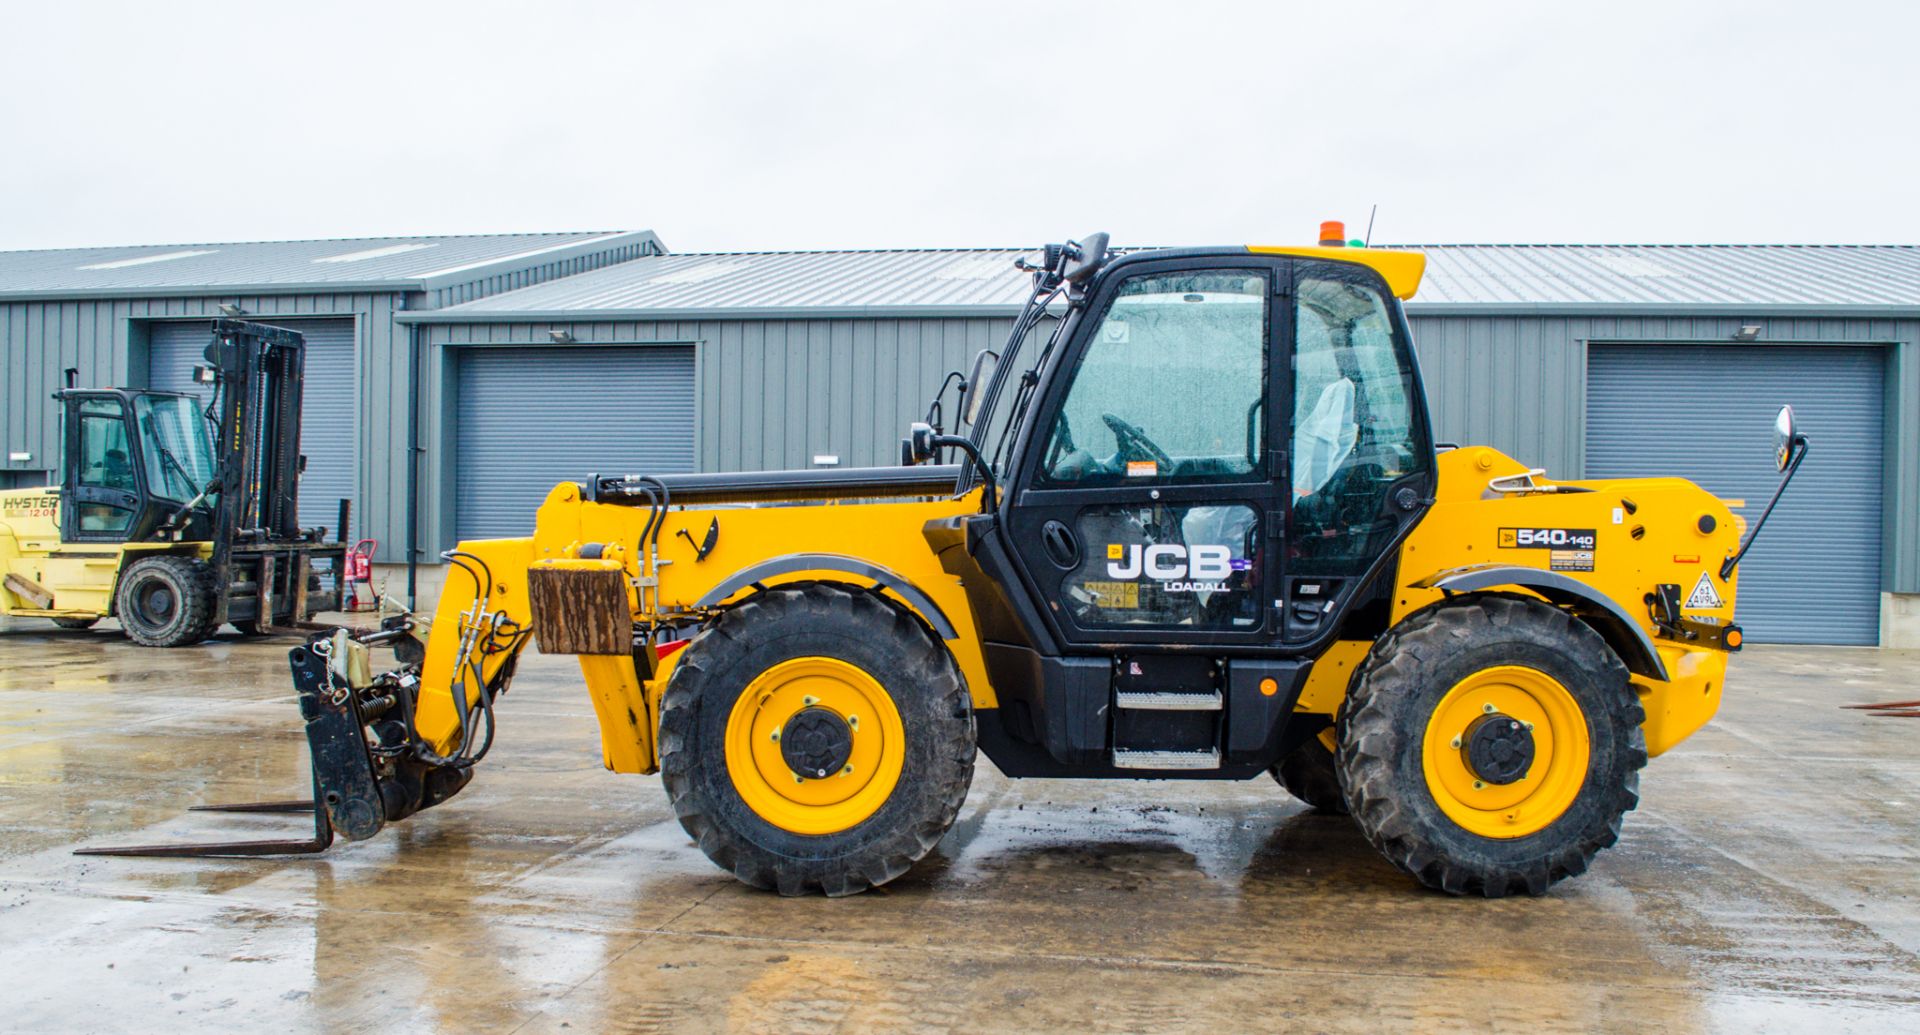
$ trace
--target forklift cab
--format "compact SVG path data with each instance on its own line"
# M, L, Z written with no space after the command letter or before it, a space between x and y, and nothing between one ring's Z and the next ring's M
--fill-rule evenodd
M164 532L168 539L203 540L211 535L211 511L202 496L215 475L212 440L197 399L185 394L115 389L66 389L55 394L63 406L64 428L60 532L63 542L141 542Z

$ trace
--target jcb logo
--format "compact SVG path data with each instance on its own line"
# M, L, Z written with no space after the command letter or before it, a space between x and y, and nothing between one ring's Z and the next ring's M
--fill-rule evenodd
M1226 580L1232 573L1232 554L1229 547L1222 545L1195 545L1191 549L1177 544L1133 545L1109 544L1107 572L1111 579L1130 580L1144 576L1163 582L1184 580L1211 581Z

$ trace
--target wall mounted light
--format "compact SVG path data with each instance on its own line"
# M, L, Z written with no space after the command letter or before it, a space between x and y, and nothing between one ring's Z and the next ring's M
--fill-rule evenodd
M1760 325L1742 325L1732 337L1734 341L1748 343L1755 341L1759 336L1762 329Z
M569 331L565 330L554 330L549 332L549 336L553 344L560 345L572 344L576 341Z

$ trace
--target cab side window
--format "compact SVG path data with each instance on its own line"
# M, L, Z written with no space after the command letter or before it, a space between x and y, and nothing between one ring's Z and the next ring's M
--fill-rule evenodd
M117 400L88 400L80 405L78 416L79 459L78 482L82 487L138 492L137 476L132 462L122 407ZM80 530L87 532L119 532L127 527L133 515L132 509L96 502L79 502Z
M1064 402L1048 433L1035 483L1042 487L1058 487L1252 479L1259 475L1264 432L1268 342L1268 280L1259 271L1221 270L1140 275L1123 282L1083 353Z
M81 485L134 491L137 486L129 451L126 429L120 405L112 401L88 401L80 409Z
M1397 338L1388 301L1370 277L1333 264L1302 262L1296 267L1291 542L1302 574L1352 574L1364 569L1391 537L1396 525L1385 511L1386 493L1397 481L1429 467L1431 451L1415 418L1412 357L1404 341Z

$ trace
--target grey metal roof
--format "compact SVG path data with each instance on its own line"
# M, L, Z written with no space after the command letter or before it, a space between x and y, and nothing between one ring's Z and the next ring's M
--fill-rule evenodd
M1920 307L1920 247L1872 245L1458 245L1404 246L1428 254L1428 272L1415 302L1428 305L1567 306L1587 311L1596 306L1670 307L1719 306L1745 309L1757 306L1866 307Z
M1025 298L1030 279L1013 267L1021 256L1037 256L1037 249L968 249L672 254L635 260L629 273L609 276L613 268L592 271L442 310L469 319L642 315L654 318L670 315L711 316L743 311L761 315L791 313L811 316L888 314L899 315L1016 310Z
M650 231L624 231L373 238L107 247L0 252L0 298L120 297L212 293L218 294L361 290L429 290L573 256L593 253L639 242L659 243Z
M1407 245L1429 255L1427 277L1408 309L1415 312L1462 312L1472 309L1599 312L1618 309L1782 311L1787 309L1920 310L1920 246L1806 245ZM405 314L402 319L426 322L475 322L571 319L991 315L1014 313L1025 297L1029 279L1011 265L1016 257L1037 255L1037 248L672 254L650 257L484 298L431 313Z

